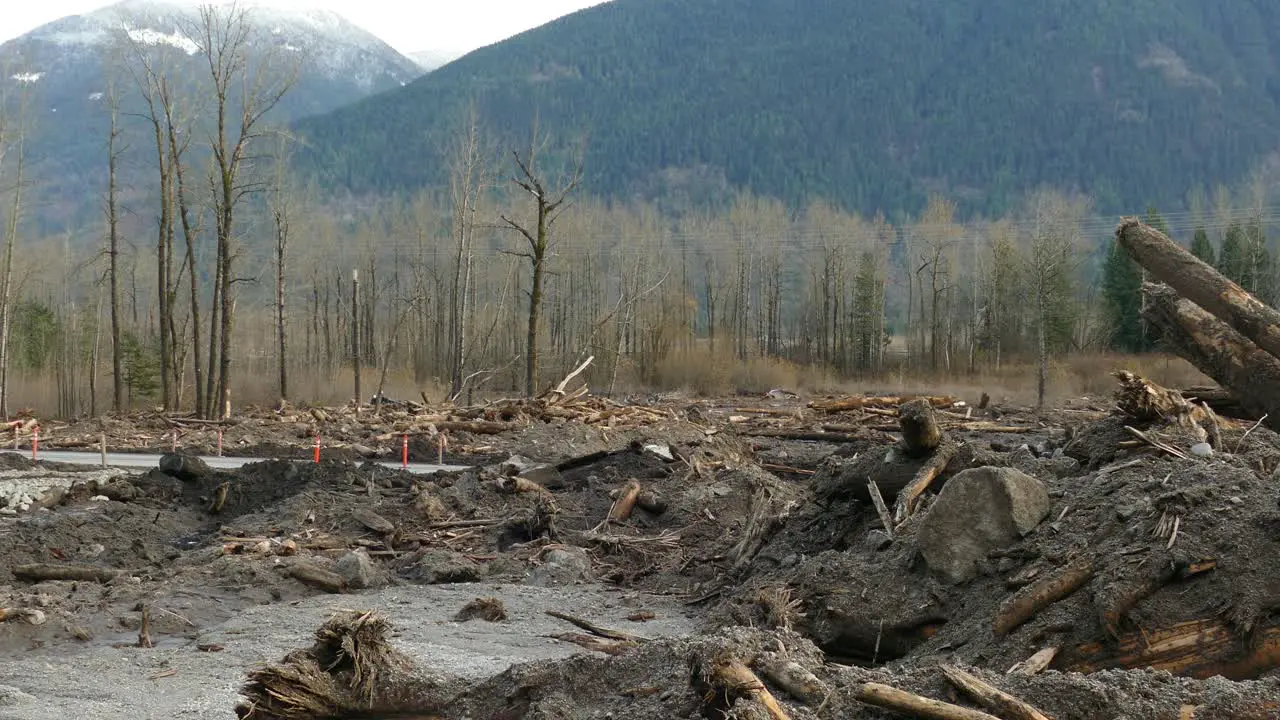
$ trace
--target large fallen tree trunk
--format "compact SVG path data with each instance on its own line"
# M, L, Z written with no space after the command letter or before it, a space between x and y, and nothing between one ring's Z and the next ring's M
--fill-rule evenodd
M1175 352L1233 393L1247 412L1268 416L1265 422L1272 430L1280 430L1280 360L1263 350L1226 324L1187 299L1180 298L1169 286L1144 282L1143 291L1146 301L1142 316L1160 331L1163 341Z
M1268 306L1159 231L1133 218L1125 218L1116 229L1116 239L1129 255L1155 279L1168 285L1183 297L1220 319L1237 332L1274 357L1280 357L1280 312Z
M1149 668L1187 677L1207 678L1219 675L1232 680L1256 679L1280 666L1280 626L1274 625L1261 628L1251 636L1243 636L1219 619L1186 621L1163 629L1141 629L1122 637L1115 643L1091 643L1078 646L1059 656L1050 667L1063 671L1089 673L1107 669L1124 669Z

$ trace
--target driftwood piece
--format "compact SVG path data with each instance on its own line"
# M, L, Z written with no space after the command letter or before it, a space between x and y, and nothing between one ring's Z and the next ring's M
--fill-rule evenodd
M12 573L16 579L31 582L38 582L55 580L72 581L86 581L107 582L120 575L122 571L90 565L70 564L25 564L12 567Z
M543 396L549 402L555 402L565 397L567 384L584 371L594 361L594 356L590 356L562 379L560 383Z
M739 435L751 437L765 437L801 441L837 443L851 443L867 440L869 436L862 434L841 432L784 430L768 429L741 429L734 431Z
M545 610L545 614L570 623L596 636L612 640L634 642L646 639L624 631L609 629L578 617L554 610Z
M523 477L515 476L517 477L500 477L497 481L498 488L504 492L511 494L526 493L530 493L551 494L547 489L533 481Z
M1033 706L989 684L972 674L959 668L943 664L940 669L949 682L980 705L1004 720L1051 720L1048 716Z
M151 627L149 606L143 605L141 611L141 622L138 636L137 647L144 648L151 648L155 646L150 631Z
M894 535L894 523L881 493L875 481L872 480L868 482L868 493L871 499L888 537L892 539Z
M1060 651L1059 647L1051 646L1039 650L1027 659L1016 664L1006 672L1011 675L1028 676L1035 675L1047 668Z
M932 404L927 399L921 398L903 403L898 409L898 417L899 427L902 434L902 446L906 454L911 457L927 457L941 444L942 433Z
M863 683L854 693L854 697L861 702L912 717L930 720L1002 720L997 717L984 712L920 696L881 683Z
M20 620L32 625L42 625L46 622L47 618L44 612L38 609L30 608L0 608L0 623L16 620Z
M600 652L610 655L620 655L637 646L635 641L626 641L610 640L582 633L560 633L549 636L555 639L572 643L589 650Z
M760 679L748 668L737 659L722 659L713 665L711 671L711 679L713 686L730 698L745 697L752 699L763 709L771 720L790 720L789 715Z
M1265 352L1280 359L1280 312L1267 305L1159 231L1133 218L1124 218L1117 228L1115 234L1117 241L1139 265L1146 269L1152 278L1169 286L1180 295L1212 315Z
M630 517L636 505L641 493L641 487L638 481L630 480L625 485L612 505L608 513L607 520L615 522L623 521Z
M1253 679L1280 666L1280 623L1275 622L1261 627L1251 635L1242 635L1222 620L1214 618L1181 622L1165 628L1142 628L1123 636L1114 643L1087 643L1065 651L1054 664L1054 668L1063 671L1090 673L1106 669L1148 668L1170 672L1175 675L1204 679L1219 675L1231 680Z
M1266 423L1271 430L1280 429L1280 360L1263 350L1226 324L1187 299L1181 298L1168 286L1145 283L1142 289L1147 302L1141 316L1160 331L1163 341L1175 352L1235 395L1244 409L1258 417L1267 416Z
M922 496L942 473L955 455L957 446L949 442L938 447L926 464L919 469L909 484L899 491L895 503L894 519L896 523L902 523L914 513L920 497Z
M1031 618L1050 605L1068 596L1084 585L1094 575L1094 564L1089 557L1081 557L1063 567L1046 577L1025 587L1002 603L993 621L993 632L998 636L1006 634Z
M793 660L784 657L772 657L767 660L757 660L756 665L761 674L788 694L806 704L815 705L819 704L827 697L829 690L815 675Z

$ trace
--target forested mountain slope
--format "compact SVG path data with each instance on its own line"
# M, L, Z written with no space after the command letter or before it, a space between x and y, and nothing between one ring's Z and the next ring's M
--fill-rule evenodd
M1028 189L1044 185L1087 192L1102 212L1139 209L1149 202L1176 209L1191 184L1236 183L1278 146L1280 5L1270 0L1141 0L1119 3L1102 0L906 0L884 3L841 0L613 0L475 52L407 85L299 124L310 144L299 161L328 184L361 192L411 188L443 181L441 154L474 100L484 127L508 150L526 142L533 121L564 145L586 136L589 189L610 196L678 194L706 199L733 185L795 201L824 196L860 212L916 210L929 190L948 193L969 210L1000 213Z

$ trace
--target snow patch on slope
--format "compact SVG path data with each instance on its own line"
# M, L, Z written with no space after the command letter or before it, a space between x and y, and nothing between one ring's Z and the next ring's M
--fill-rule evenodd
M134 29L126 23L124 27L129 38L134 42L153 46L162 44L176 47L189 55L193 55L200 51L200 46L177 29L172 34L165 34L150 28Z

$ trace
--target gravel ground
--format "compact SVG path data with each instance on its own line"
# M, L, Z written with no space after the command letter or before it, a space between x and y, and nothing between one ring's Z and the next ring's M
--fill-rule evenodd
M669 598L586 585L552 588L482 583L401 587L359 594L313 597L296 603L255 606L226 623L206 629L197 640L162 644L156 648L114 647L104 641L84 646L77 651L34 649L0 664L0 720L47 720L128 718L132 720L188 719L233 720L238 689L248 668L277 660L289 651L311 645L312 634L333 611L341 609L375 609L388 616L398 632L394 642L423 668L467 678L488 677L517 663L566 657L586 650L547 636L577 630L566 623L546 615L544 610L556 610L652 638L690 635L694 625ZM481 596L496 597L504 602L509 620L498 623L481 621L455 622L451 618L467 602ZM657 618L643 624L626 621L625 617L640 610L652 611ZM201 652L196 645L219 644L223 651Z

